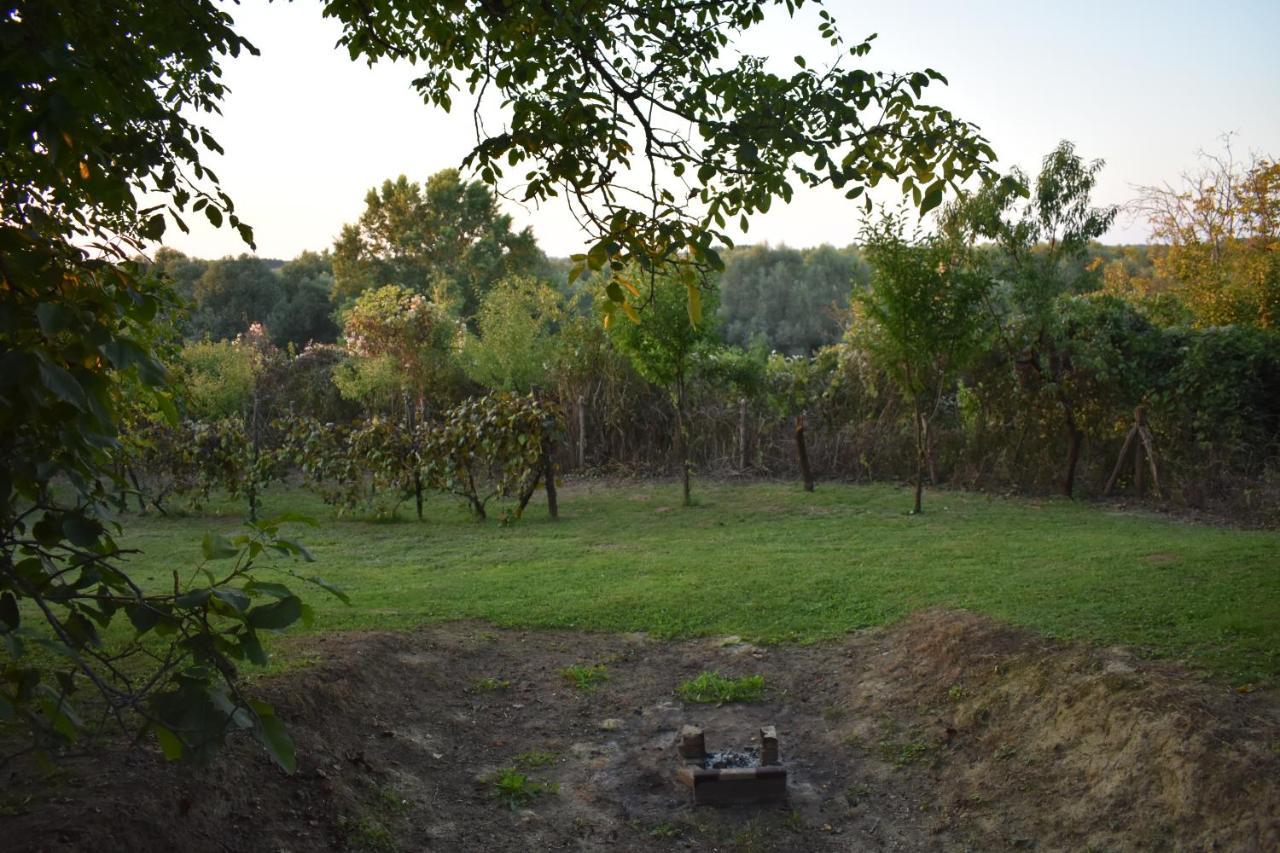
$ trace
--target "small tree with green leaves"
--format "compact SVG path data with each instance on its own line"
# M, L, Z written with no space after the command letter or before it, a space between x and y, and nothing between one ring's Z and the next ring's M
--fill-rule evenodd
M849 334L892 379L912 407L916 450L914 513L922 512L923 484L930 442L930 423L955 376L978 345L984 326L981 303L988 281L969 266L962 246L937 236L908 231L908 223L904 214L886 213L865 225L861 233L862 245L873 270L869 289L854 295L854 323Z
M700 312L688 300L689 287L667 276L655 276L650 301L638 315L633 312L624 317L607 314L611 336L616 346L627 355L636 369L646 379L668 391L677 415L677 437L682 469L683 501L686 506L691 504L691 478L690 441L687 407L687 386L698 354L710 348L716 342L712 319L715 315L715 305L708 306ZM608 288L615 289L620 286L612 281ZM611 301L609 305L626 303Z
M453 494L465 500L477 519L486 518L489 501L515 497L518 506L506 517L519 519L543 475L551 476L544 449L564 432L563 417L559 409L533 396L515 396L500 392L488 396L472 398L452 409L426 439L422 453L424 478L433 488Z
M475 317L477 334L468 336L462 352L462 362L468 377L491 390L526 393L545 385L555 365L560 344L556 336L566 316L561 295L549 285L527 277L505 278L486 294Z
M1001 304L987 305L988 313L999 319L999 337L1024 386L1032 393L1051 395L1062 415L1067 438L1067 452L1061 484L1062 494L1071 498L1084 437L1080 413L1083 401L1071 393L1073 362L1057 316L1059 298L1096 289L1097 275L1082 262L1090 244L1108 230L1119 210L1114 206L1099 208L1091 206L1091 195L1104 161L1085 161L1065 139L1045 157L1034 184L1016 168L1004 179L988 183L978 192L962 198L943 214L943 228L957 239L989 238L995 242L999 251L986 254L990 276L1007 283Z

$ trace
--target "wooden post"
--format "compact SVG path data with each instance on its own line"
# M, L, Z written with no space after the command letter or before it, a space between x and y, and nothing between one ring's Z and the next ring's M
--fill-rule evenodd
M1160 485L1154 449L1154 441L1147 423L1145 407L1139 406L1135 413L1136 427L1142 445L1145 450L1148 464L1152 479L1152 489L1155 497L1162 498L1162 491Z
M585 468L586 449L585 446L585 398L580 394L577 398L578 449L578 467L581 469Z
M814 482L807 451L804 416L802 414L796 417L795 432L795 438L799 463L804 484L804 491L809 492L814 492Z
M745 397L739 398L739 470L745 472L747 468L748 449L747 446L747 401Z
M1147 423L1147 415L1145 406L1138 406L1134 413L1134 425L1128 433L1119 455L1115 466L1103 490L1104 497L1110 495L1131 451L1133 455L1135 493L1141 496L1144 486L1145 473L1149 471L1152 481L1152 494L1158 498L1162 497L1154 448L1154 441Z

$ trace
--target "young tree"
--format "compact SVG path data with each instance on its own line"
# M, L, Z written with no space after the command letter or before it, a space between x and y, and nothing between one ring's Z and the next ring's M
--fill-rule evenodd
M1070 142L1062 141L1044 160L1026 203L1020 205L1018 197L1026 195L1027 178L1015 168L1010 176L958 201L945 213L943 227L956 239L988 238L994 240L999 251L986 255L992 276L1009 285L1003 305L988 304L988 310L999 322L1000 339L1024 382L1034 393L1052 393L1061 412L1067 437L1067 451L1061 487L1064 496L1072 496L1084 434L1077 418L1079 402L1069 392L1068 373L1072 368L1055 309L1060 297L1097 289L1096 275L1081 262L1091 243L1107 231L1118 212L1118 207L1091 207L1091 195L1104 161L1084 161Z
M682 468L683 500L686 506L691 505L691 462L686 390L696 356L714 343L716 334L710 318L714 316L714 304L705 313L702 322L694 323L686 299L686 287L669 277L656 277L651 301L638 318L616 317L610 323L610 333L615 345L627 355L636 369L645 379L667 390L677 414L677 437Z
M870 287L854 295L855 321L850 333L891 377L912 407L916 449L914 513L921 513L923 484L930 445L930 424L951 384L979 343L983 329L981 303L989 282L968 264L964 246L935 235L908 234L905 215L887 213L863 226L860 244L873 270Z
M511 217L499 212L493 193L481 183L461 180L457 169L446 169L430 177L422 187L403 176L367 193L364 212L357 223L344 226L333 251L334 300L343 303L374 287L393 284L426 296L443 287L465 317L470 317L489 288L504 276L537 273L544 260L529 228L515 234L511 227Z
M462 353L464 368L469 378L491 390L524 393L546 386L556 361L559 344L557 333L567 317L561 295L548 285L526 276L503 279L486 294L476 315L477 334L467 336Z
M363 293L344 314L343 330L347 350L361 362L386 365L373 368L378 375L385 375L393 382L396 390L405 396L407 410L417 415L424 414L432 401L437 404L448 395L457 373L456 352L460 329L457 322L444 306L404 287L389 285Z

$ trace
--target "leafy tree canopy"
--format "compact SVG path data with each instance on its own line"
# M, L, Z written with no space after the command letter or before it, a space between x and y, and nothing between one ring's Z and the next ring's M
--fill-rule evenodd
M1267 328L1280 328L1280 163L1258 156L1243 164L1235 159L1228 141L1224 154L1202 154L1200 169L1183 175L1178 183L1144 187L1133 208L1148 218L1153 238L1161 244L1153 256L1155 268L1152 278L1174 292L1186 306L1194 324L1202 327L1237 324ZM1138 291L1149 290L1154 281Z
M407 60L425 70L413 83L426 102L449 110L460 84L483 103L491 97L501 103L505 120L491 131L477 120L478 143L464 161L487 185L511 184L517 197L536 202L565 196L588 230L592 248L575 259L578 269L623 269L633 260L644 269L664 265L721 267L716 245L727 245L726 224L791 199L795 184L836 186L855 199L885 178L897 181L923 211L941 204L945 190L976 174L987 174L995 155L974 126L922 100L925 87L946 79L933 69L897 74L864 68L872 39L846 45L830 13L820 9L819 33L833 48L833 62L797 56L791 73L769 71L763 58L728 54L733 38L764 21L771 6L793 13L805 0L655 0L641 4L613 0L584 4L576 0L468 0L456 3L405 3L400 0L326 0L325 13L343 24L342 42L354 58ZM613 305L648 300L620 289L609 293ZM691 296L700 279L690 274L680 278Z
M505 275L536 272L544 260L529 229L513 233L509 216L499 213L493 193L481 183L462 180L454 168L433 174L423 186L401 177L367 193L364 212L355 224L345 225L335 245L332 264L334 277L333 294L335 301L346 302L369 289L386 285L396 285L427 296L443 288L464 316L471 316L490 287Z
M456 353L460 330L458 323L445 307L405 287L389 285L364 292L344 314L343 330L347 348L357 359L349 369L347 383L358 394L363 382L372 382L367 391L385 391L387 384L412 396L420 408L426 405L429 393L438 397L446 393L456 377Z
M244 253L237 258L226 258L209 262L201 277L194 283L191 322L191 336L196 338L207 337L217 340L230 339L246 331L253 322L266 322L283 296L279 279L256 257Z
M503 279L485 296L476 318L478 333L468 337L462 354L466 372L471 379L492 390L527 393L546 382L555 364L560 345L556 335L567 316L560 294L550 286L529 277Z
M267 325L274 343L282 347L291 344L299 350L311 343L330 343L336 340L339 330L334 318L334 309L329 297L333 287L332 260L329 252L319 253L307 251L282 266L278 274L283 296L276 304Z

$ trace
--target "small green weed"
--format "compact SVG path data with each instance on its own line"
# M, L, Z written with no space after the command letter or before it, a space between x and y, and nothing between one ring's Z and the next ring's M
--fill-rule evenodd
M398 849L391 832L382 822L375 818L367 815L352 817L343 815L338 818L338 829L345 841L348 849L370 853L392 853Z
M922 758L932 750L932 745L920 742L908 742L902 743L888 741L880 743L879 748L881 758L897 767L902 767L913 763Z
M515 762L517 766L525 769L533 769L547 765L553 762L556 757L555 753L539 750L533 750L521 754L515 757Z
M383 786L377 789L377 797L378 805L386 812L396 814L407 812L410 808L410 802L395 789L389 786Z
M773 848L770 830L763 821L757 818L750 821L732 838L733 847L743 853L763 853Z
M597 664L593 665L573 665L565 668L560 671L561 676L571 683L577 689L589 692L595 690L602 683L609 680L605 664Z
M662 822L650 829L648 834L653 838L672 839L680 838L684 833L684 828L678 824L670 822Z
M489 677L474 678L471 682L471 690L478 693L502 691L507 689L511 686L509 680Z
M691 702L723 704L737 702L755 702L763 699L764 685L764 677L760 675L729 678L714 672L704 672L697 677L679 685L676 692L683 699Z
M513 768L506 768L492 781L495 789L494 796L513 811L528 804L542 794L559 792L558 784L537 781Z

